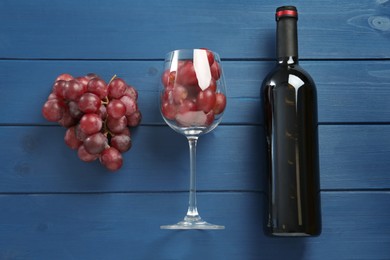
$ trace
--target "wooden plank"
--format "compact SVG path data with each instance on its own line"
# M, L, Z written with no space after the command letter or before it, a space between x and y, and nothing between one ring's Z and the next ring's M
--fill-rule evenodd
M86 195L74 194L42 195L0 195L0 258L5 259L164 259L216 259L222 256L227 259L386 259L390 254L390 225L388 220L390 216L389 192L360 193L352 192L326 192L322 194L323 233L318 238L271 238L263 235L263 196L258 193L201 193L198 200L200 213L208 221L225 225L227 229L220 231L177 231L159 230L161 224L169 224L181 219L186 210L187 193L119 194L90 194Z
M348 188L350 189L363 188L385 189L390 187L390 137L390 129L389 125L352 125L348 126L323 126L319 127L320 139L321 186L324 189L343 189Z
M367 123L390 122L390 63L387 61L357 61L319 62L313 61L311 62L302 62L302 66L307 69L315 80L317 85L318 95L318 110L320 122L334 123L350 122L357 123L362 122Z
M58 127L0 127L0 137L2 161L0 165L0 192L68 192L145 191L170 191L187 190L189 185L189 158L188 145L184 136L178 134L167 126L141 126L132 132L133 148L124 155L124 164L121 170L112 174L97 162L87 163L83 162L77 157L77 153L66 146L63 140L65 129ZM262 128L243 126L219 126L212 132L199 138L197 159L198 165L198 189L203 190L259 190L265 167L264 141L260 138L264 135Z
M2 106L12 108L5 113L0 113L0 124L50 124L41 116L41 109L51 90L54 79L60 74L66 72L76 76L84 75L90 72L96 73L107 81L114 75L121 77L128 83L134 86L139 92L139 106L143 116L142 124L164 124L158 106L158 88L162 71L163 61L48 61L0 61L0 70L5 76L0 78L0 85L5 87L0 88L0 102ZM233 77L233 83L227 78L228 90L228 105L223 119L224 123L254 122L258 124L262 117L260 108L259 94L260 82L251 82L252 79L236 82ZM257 75L256 68L265 73L264 67L270 64L254 64L250 72L252 77ZM227 77L236 66L239 62L226 62L226 73ZM251 86L241 88L237 83L245 84L250 81ZM248 67L244 66L241 71L243 74ZM29 75L24 78L19 75ZM231 73L236 77L240 75Z
M0 113L0 124L50 124L41 116L41 108L51 90L53 80L60 74L66 72L79 76L94 71L108 81L115 73L134 86L139 90L139 105L143 115L143 124L163 124L157 103L158 97L157 91L162 68L162 61L4 61L0 62L0 95L1 111L7 108L7 113ZM316 82L318 91L319 121L328 123L359 122L389 122L390 114L390 63L386 61L302 61L302 66L312 75ZM260 98L260 88L262 80L275 64L271 62L234 61L223 61L224 66L228 93L228 104L222 123L231 124L262 124L262 116Z
M133 131L133 148L124 155L124 167L116 173L111 174L97 162L85 163L79 160L75 151L71 150L64 144L63 139L65 130L59 127L13 127L0 127L1 158L0 171L0 192L109 192L132 191L184 191L188 189L189 171L188 147L185 138L176 133L167 126L142 126ZM323 125L319 127L320 145L321 188L325 190L372 189L390 189L390 163L388 159L390 155L390 125L333 126ZM198 150L198 189L204 190L264 190L266 162L265 147L262 126L219 126L215 131L200 138Z
M162 58L167 51L179 48L208 47L217 51L225 58L272 58L274 54L275 23L274 14L276 7L286 3L283 1L248 1L242 2L232 1L192 1L172 0L161 2L150 0L140 0L132 1L118 0L111 2L96 0L85 2L75 0L63 2L59 0L49 1L42 0L31 2L32 1L0 1L0 10L5 10L0 17L0 58L46 58L87 59ZM390 58L388 49L390 27L388 1L354 1L344 0L325 5L321 2L315 2L307 0L290 2L298 6L300 14L299 23L299 31L300 53L303 58Z

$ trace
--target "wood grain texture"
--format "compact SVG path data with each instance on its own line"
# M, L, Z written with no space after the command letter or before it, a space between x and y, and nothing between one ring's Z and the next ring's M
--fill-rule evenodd
M56 0L1 0L0 6L0 259L133 259L137 260L218 259L246 260L271 259L390 259L390 50L390 0L283 1L247 0L243 1L171 0L111 0L66 1ZM301 64L314 78L318 91L320 158L323 233L317 238L270 238L263 235L266 159L261 104L259 93L262 80L274 65L275 43L275 7L288 4L296 5L299 11L299 43ZM94 72L108 80L116 73L139 90L139 105L143 115L142 125L132 131L133 149L124 154L125 165L118 173L108 173L98 162L84 163L63 143L64 129L46 121L41 114L41 109L50 91L54 79L63 72L78 75ZM228 94L228 105L221 125L212 132L200 138L198 150L198 202L201 215L211 222L226 225L225 231L175 231L159 230L160 225L174 223L184 216L188 200L188 147L185 139L165 125L158 110L157 89L165 53L174 49L208 47L222 56Z
M85 163L78 159L76 152L67 147L62 140L66 129L58 127L10 127L0 127L0 137L2 160L0 167L0 192L106 192L139 191L185 191L188 187L189 158L187 140L166 126L142 126L132 131L133 145L131 150L124 154L124 167L116 173L110 173L97 162ZM365 190L390 189L390 160L390 125L348 125L344 126L323 125L319 127L321 186L322 190ZM267 166L262 126L220 126L212 132L200 138L198 150L198 189L203 190L262 191L266 187L265 171Z
M390 125L351 125L349 126L323 126L319 128L320 141L321 187L325 189L388 189L390 184L390 137Z
M323 231L319 238L268 238L263 233L263 196L258 193L200 193L199 198L200 215L212 222L226 225L226 229L221 231L176 231L160 230L159 225L175 222L183 216L186 208L186 193L126 194L95 194L81 195L77 194L47 195L0 195L0 258L5 259L201 259L295 259L386 259L390 254L390 235L390 225L388 221L390 214L389 193L349 193L328 192L322 193Z
M0 127L0 142L4 143L8 150L2 149L3 161L0 165L0 192L106 192L137 191L184 191L188 189L189 183L189 153L187 140L167 126L142 126L132 132L133 148L124 155L124 164L121 170L112 174L97 161L90 163L83 162L77 157L77 153L66 146L63 140L65 129L58 127ZM261 190L262 181L265 165L264 143L262 139L262 128L243 126L221 126L213 132L199 138L197 162L198 180L198 190ZM13 144L6 144L9 139Z
M95 72L108 81L115 74L124 79L139 90L139 104L143 117L142 124L164 124L158 108L158 88L163 61L2 61L0 63L0 95L1 111L7 111L0 114L0 124L50 124L41 116L41 108L50 92L54 80L59 74L67 72L77 76L84 75L90 72ZM372 122L390 122L390 63L386 61L302 61L302 65L312 76L316 82L318 91L319 123ZM227 124L262 124L263 120L260 99L260 87L263 79L271 68L275 66L273 62L237 61L223 61L224 71L226 76L228 103L222 123Z
M162 2L154 0L137 0L133 1L119 0L112 1L94 0L81 2L76 0L69 1L65 4L60 0L17 1L3 0L0 4L0 10L5 10L0 17L0 58L112 59L161 58L168 51L179 48L208 47L220 53L224 58L272 58L274 54L274 42L275 26L274 17L275 7L286 4L286 1L209 1L171 0ZM389 58L388 44L390 35L389 1L373 1L369 0L357 1L342 0L328 3L307 1L288 1L288 4L296 5L300 11L299 28L299 38L301 58Z

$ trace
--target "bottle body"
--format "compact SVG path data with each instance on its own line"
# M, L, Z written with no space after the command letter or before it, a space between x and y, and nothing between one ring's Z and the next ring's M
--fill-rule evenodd
M268 146L268 206L267 233L276 236L318 236L321 232L321 217L319 171L318 123L317 102L317 93L315 84L310 75L299 66L298 59L297 32L297 21L298 17L296 8L292 6L284 6L278 8L276 12L277 30L277 51L278 63L274 70L264 79L261 91L261 96L264 104L266 137Z
M269 204L267 230L269 234L279 236L315 236L321 233L321 220L319 174L317 103L317 96L315 84L308 74L296 64L292 65L280 64L263 82L262 92L265 109L265 121L268 149L268 198Z

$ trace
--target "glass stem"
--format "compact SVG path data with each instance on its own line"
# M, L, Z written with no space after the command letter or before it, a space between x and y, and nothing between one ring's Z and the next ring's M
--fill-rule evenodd
M196 136L191 136L189 137L188 138L189 145L190 159L190 179L189 200L189 205L186 217L187 221L189 219L200 219L200 217L197 210L196 189L196 149L198 137Z

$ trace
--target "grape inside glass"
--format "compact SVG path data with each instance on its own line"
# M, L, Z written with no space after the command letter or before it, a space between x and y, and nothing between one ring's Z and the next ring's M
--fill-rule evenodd
M224 226L211 224L203 220L198 213L196 195L196 147L199 136L213 130L220 122L226 106L226 96L224 76L219 55L216 53L206 49L189 49L187 50L176 50L171 52L166 55L160 88L160 111L165 121L172 129L186 137L189 143L190 159L190 175L189 204L187 212L184 219L173 225L164 225L160 227L163 229L224 229Z

